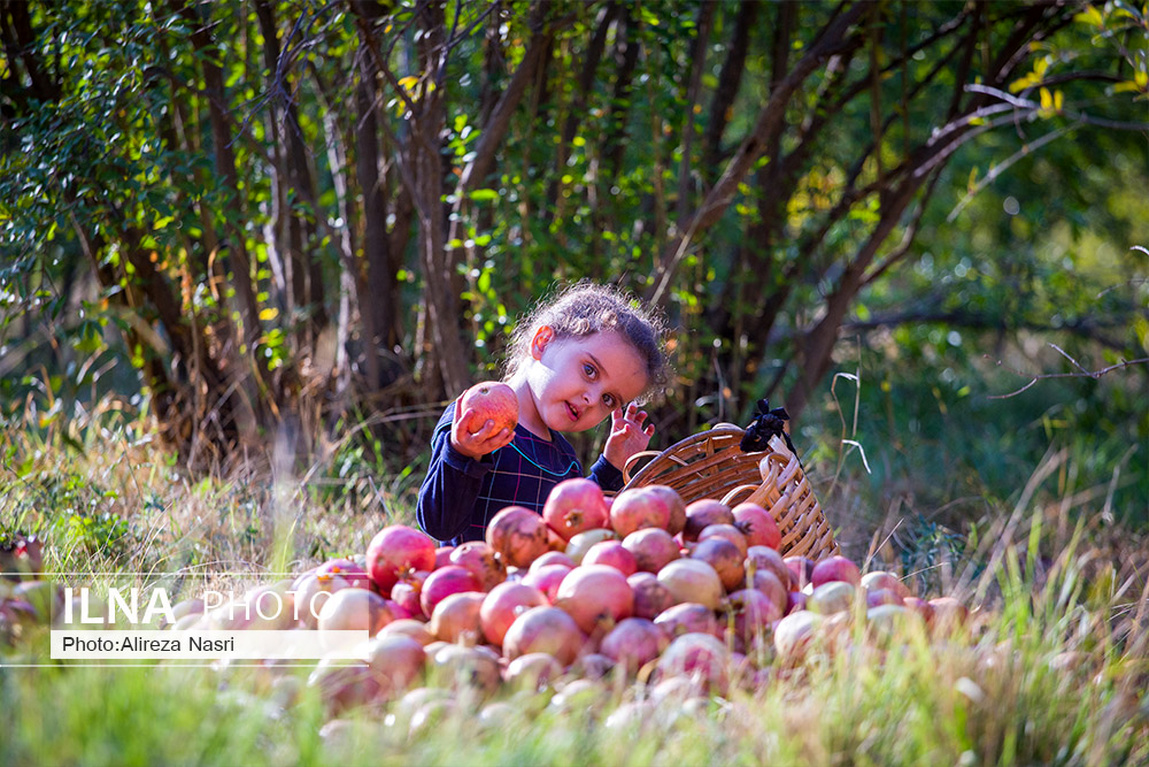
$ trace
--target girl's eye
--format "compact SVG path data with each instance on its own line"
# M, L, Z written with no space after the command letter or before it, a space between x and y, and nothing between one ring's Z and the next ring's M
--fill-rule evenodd
M607 394L603 396L603 401L606 406L611 409L614 409L615 403L615 398L611 395Z
M597 372L593 365L588 363L584 363L584 372L589 378L594 378Z

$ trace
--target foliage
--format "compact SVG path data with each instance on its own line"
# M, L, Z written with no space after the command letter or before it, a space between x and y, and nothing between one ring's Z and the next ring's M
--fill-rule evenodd
M683 330L675 349L681 381L659 420L691 431L707 417L689 404L704 397L727 419L782 386L796 416L831 369L839 326L890 307L942 305L941 320L958 328L972 321L1010 333L1053 317L1049 326L1089 337L1145 314L1136 280L1093 305L1079 275L1103 291L1146 265L1126 248L1144 234L1134 201L1144 176L1138 107L1146 63L1144 11L1128 4L788 4L382 3L316 4L305 0L247 3L4 4L2 16L14 32L5 49L3 165L3 338L21 360L91 372L94 358L132 361L148 406L187 462L208 467L257 444L283 424L300 436L300 455L317 455L315 434L367 402L386 409L453 394L474 377L494 374L513 319L556 282L585 276L618 281L664 306ZM30 391L11 362L1 377L12 403ZM1105 339L1117 355L1138 349L1136 339L1113 331ZM1009 217L991 214L1001 194ZM907 311L896 324L922 321Z

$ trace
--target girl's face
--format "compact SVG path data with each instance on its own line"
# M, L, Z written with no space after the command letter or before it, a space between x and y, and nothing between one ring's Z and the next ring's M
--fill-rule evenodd
M530 345L531 359L522 366L511 383L519 397L520 423L537 435L548 436L547 428L565 432L585 431L599 424L614 410L625 405L642 394L648 384L645 363L635 348L621 335L610 330L581 337L556 338L553 329L543 325L536 333Z

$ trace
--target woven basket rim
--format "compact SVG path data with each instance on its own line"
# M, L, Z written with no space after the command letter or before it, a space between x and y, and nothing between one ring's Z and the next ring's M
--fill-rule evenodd
M732 498L731 493L746 494L768 510L778 523L783 536L780 549L795 554L820 556L837 553L839 549L825 514L795 452L778 437L771 438L766 450L743 452L739 443L746 430L731 424L724 424L691 435L658 452L650 451L638 454L632 458L650 457L647 463L627 480L622 490L658 483L661 476L671 480L666 482L688 498L679 481L685 479L688 484L705 477L692 486L693 490L708 489L717 492L700 497ZM730 484L719 490L713 481L718 475L708 473L720 467L729 474ZM767 457L771 461L770 477L760 472L761 462ZM768 486L774 489L770 495L760 495L754 488L764 491ZM696 465L702 473L691 477L689 469ZM775 483L784 476L787 480L781 486ZM631 465L629 461L624 470L624 478ZM708 443L718 442L713 449Z
M745 430L735 425L728 425L724 424L703 431L697 432L659 451L649 451L637 454L631 458L649 456L650 460L631 476L623 489L632 486L656 471L652 467L656 466L660 459L673 460L674 455L694 446L726 436L740 438L745 434ZM756 460L772 451L771 450L745 452L739 451L743 455Z

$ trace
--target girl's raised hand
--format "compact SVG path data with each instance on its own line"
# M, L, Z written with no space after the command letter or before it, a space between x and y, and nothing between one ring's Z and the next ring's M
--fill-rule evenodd
M473 407L461 412L461 400L455 400L455 414L451 434L451 443L456 451L470 458L476 460L509 444L513 438L512 430L505 428L495 430L494 421L489 419L481 423Z
M613 411L611 417L611 431L604 448L603 454L610 463L621 470L631 456L646 449L655 430L654 424L643 425L648 415L645 411L640 411L634 403L630 403L625 410L619 408Z

